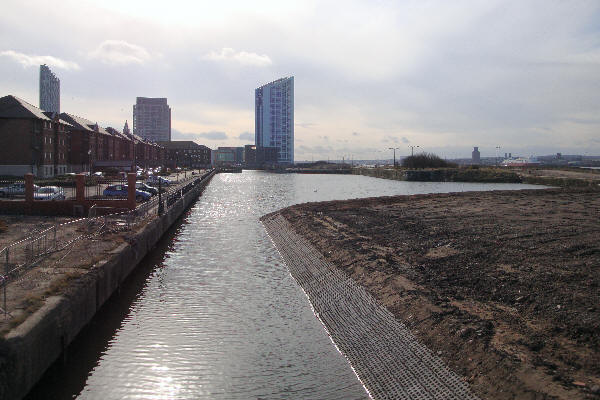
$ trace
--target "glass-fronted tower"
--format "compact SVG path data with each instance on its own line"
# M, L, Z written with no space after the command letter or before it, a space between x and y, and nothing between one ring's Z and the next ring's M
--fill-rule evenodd
M136 103L133 107L133 133L152 142L167 141L171 141L171 110L167 102L167 98L156 98L136 97Z
M283 164L290 164L294 163L294 77L285 77L262 86L255 90L255 143L257 147L273 147L277 148L277 162Z
M40 107L43 111L60 113L60 81L50 69L46 64L40 66L40 76L39 85Z

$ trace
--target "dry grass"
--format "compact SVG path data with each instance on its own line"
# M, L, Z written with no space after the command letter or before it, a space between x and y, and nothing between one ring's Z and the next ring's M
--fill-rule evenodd
M65 293L70 285L76 278L80 276L80 273L76 271L68 271L59 277L59 278L52 281L49 286L44 292L44 297L48 297L53 295Z

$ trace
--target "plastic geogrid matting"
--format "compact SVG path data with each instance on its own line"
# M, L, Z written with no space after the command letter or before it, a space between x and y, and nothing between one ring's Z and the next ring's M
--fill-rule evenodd
M408 399L412 400L429 399L476 399L461 378L446 367L442 360L418 342L406 327L359 285L325 260L313 246L292 230L288 222L281 215L276 214L263 220L263 224L284 260L291 274L307 294L315 312L340 350L347 358L372 397L376 399Z

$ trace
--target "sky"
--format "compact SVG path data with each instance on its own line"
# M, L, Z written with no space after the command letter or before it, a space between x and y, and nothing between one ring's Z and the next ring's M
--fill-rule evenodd
M494 1L384 1L239 1L123 0L45 2L4 0L0 17L0 95L13 94L39 106L39 64L46 63L61 80L61 110L122 130L125 120L131 121L135 97L167 97L172 111L172 140L192 140L210 147L237 146L254 143L254 88L284 76L295 76L295 160L391 158L394 147L398 157L414 151L432 152L446 158L470 157L473 146L479 146L482 157L508 152L514 155L571 154L600 155L600 1Z

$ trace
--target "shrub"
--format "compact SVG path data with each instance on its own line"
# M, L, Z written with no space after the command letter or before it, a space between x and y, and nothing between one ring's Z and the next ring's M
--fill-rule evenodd
M455 167L456 165L448 162L444 160L438 156L432 153L423 153L415 155L409 156L402 160L402 166L409 168L438 168Z

